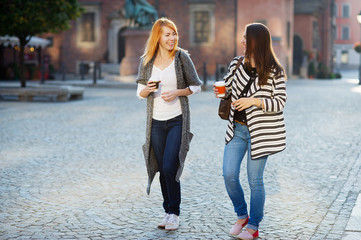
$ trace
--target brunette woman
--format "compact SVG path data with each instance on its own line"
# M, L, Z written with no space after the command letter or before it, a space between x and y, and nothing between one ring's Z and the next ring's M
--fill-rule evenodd
M165 211L165 215L157 227L169 230L176 230L179 225L180 206L181 200L180 179L183 169L186 156L189 149L189 145L193 135L190 131L190 113L188 100L188 96L200 92L202 83L199 78L193 63L186 51L178 47L178 34L176 26L171 20L164 18L160 18L154 24L147 42L143 56L142 56L136 81L138 85L137 93L138 97L142 99L147 98L147 111L146 142L143 146L143 150L148 174L148 182L147 193L149 194L151 184L157 171L160 172L160 182L163 199L163 207ZM159 86L157 89L156 82L160 82Z
M232 103L225 140L226 142L223 160L223 174L227 192L232 202L238 219L229 233L240 239L253 239L259 236L258 228L264 214L265 194L263 179L263 174L268 156L281 151L285 149L285 129L283 111L287 97L286 92L286 76L283 68L277 59L272 48L270 32L266 26L258 23L246 25L242 41L245 48L245 55L241 57L235 57L231 62L224 78L228 94L231 94ZM243 158L246 153L248 183L250 188L250 211L248 211L243 190L239 181L240 168ZM214 88L214 94L219 92ZM246 230L242 231L245 226Z

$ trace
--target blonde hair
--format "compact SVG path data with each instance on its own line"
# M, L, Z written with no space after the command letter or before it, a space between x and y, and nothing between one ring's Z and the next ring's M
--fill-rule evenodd
M144 54L141 56L144 58L143 63L144 66L148 64L157 52L159 47L159 41L161 37L162 31L162 27L166 26L167 27L171 28L176 34L178 36L178 33L176 25L170 20L166 18L162 17L162 18L158 19L153 25L150 35L146 43L145 48ZM173 58L178 48L178 37L177 37L175 41L174 47L170 52L170 54Z

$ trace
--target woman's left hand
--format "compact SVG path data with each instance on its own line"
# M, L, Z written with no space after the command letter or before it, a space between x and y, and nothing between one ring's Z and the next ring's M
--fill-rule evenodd
M254 105L255 104L254 102L254 98L241 98L237 100L233 102L232 103L232 104L235 108L236 110L241 111L250 107Z
M164 101L169 102L173 101L178 95L178 91L177 90L173 90L171 91L163 92L161 95L161 97Z

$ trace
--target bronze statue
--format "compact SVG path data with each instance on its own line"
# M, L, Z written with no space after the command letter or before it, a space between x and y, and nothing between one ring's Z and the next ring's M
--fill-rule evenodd
M124 8L125 8L125 13L126 11L125 17L130 20L130 26L132 27L145 28L151 27L153 23L158 17L157 10L150 4L145 0L126 0Z

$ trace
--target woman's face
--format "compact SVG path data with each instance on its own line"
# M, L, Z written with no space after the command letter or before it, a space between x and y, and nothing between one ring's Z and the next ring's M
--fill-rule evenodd
M170 28L166 26L163 26L162 28L162 32L161 36L159 40L159 45L160 47L169 51L173 50L178 37L176 32L174 31Z

